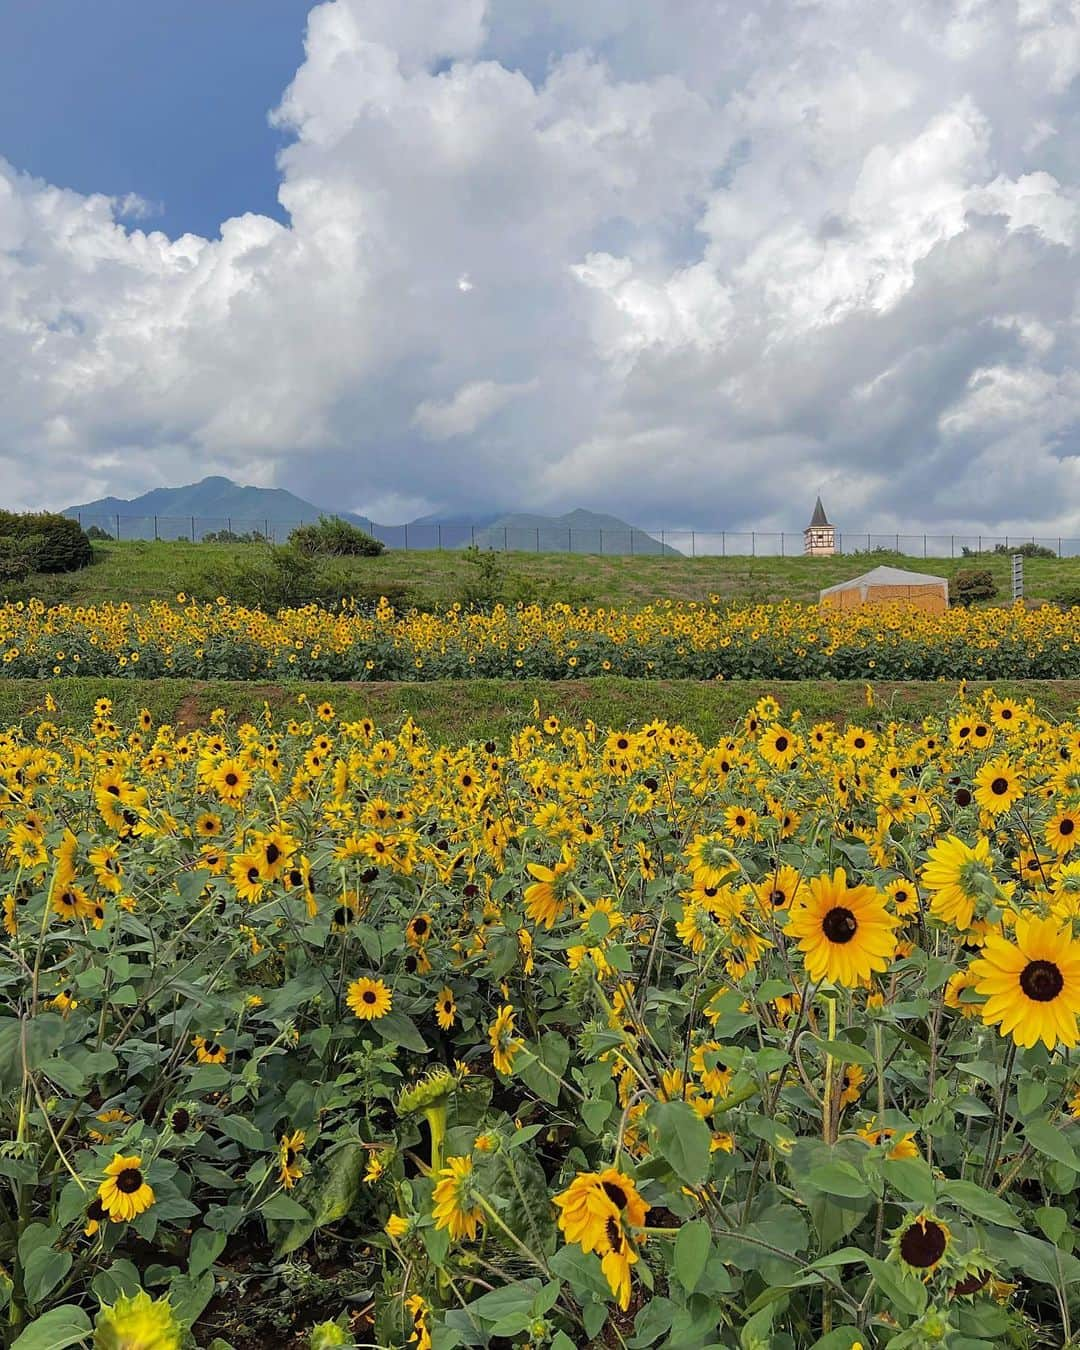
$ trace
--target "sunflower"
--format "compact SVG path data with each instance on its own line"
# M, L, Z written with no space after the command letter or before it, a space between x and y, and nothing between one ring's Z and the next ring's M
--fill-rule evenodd
M477 1225L483 1222L483 1210L477 1202L472 1185L473 1162L471 1156L449 1156L445 1165L437 1174L438 1179L433 1192L433 1214L436 1229L448 1229L452 1241L475 1240Z
M714 833L696 837L687 851L689 869L696 885L718 886L738 868L724 834Z
M865 759L872 755L877 745L877 737L871 732L862 727L854 726L849 728L843 738L843 749L846 754L855 759Z
M841 1107L857 1102L861 1094L863 1084L865 1080L865 1074L860 1066L850 1065L845 1065L839 1082L840 1092L839 1102Z
M970 847L954 835L948 835L931 846L927 852L927 862L921 873L922 884L933 893L930 903L930 911L936 917L962 931L971 927L976 904L992 897L996 889L991 867L989 840L982 836Z
M563 1193L553 1198L559 1212L558 1225L567 1243L579 1245L584 1252L601 1251L608 1245L607 1218L612 1215L634 1228L643 1228L649 1206L640 1196L632 1179L611 1167L599 1173L579 1173Z
M237 758L226 758L218 766L211 779L212 785L224 802L234 806L239 805L250 789L252 780L249 772L241 760Z
M1018 1046L1027 1048L1041 1041L1051 1052L1059 1043L1071 1048L1078 1043L1077 1016L1080 1011L1080 943L1073 939L1070 927L1060 928L1056 919L1023 914L1016 919L1013 942L994 933L988 936L981 955L968 968L976 980L975 991L988 997L980 1012L985 1025L998 1025L1001 1035L1010 1035Z
M229 866L230 876L238 898L250 904L257 904L263 899L266 879L261 869L261 853L253 849L235 855Z
M721 1059L725 1048L719 1041L711 1040L702 1043L695 1047L691 1055L691 1068L705 1092L714 1097L725 1097L729 1091L733 1070Z
M360 1020L378 1020L390 1011L392 1003L392 991L381 979L359 978L350 984L347 996L347 1005Z
M512 1005L507 1004L501 1007L495 1019L488 1028L488 1037L491 1048L493 1065L497 1072L507 1076L512 1073L513 1060L524 1044L522 1040L514 1038L514 1011Z
M96 1196L87 1208L85 1216L86 1222L83 1230L86 1237L93 1237L98 1231L101 1224L108 1221L108 1214L100 1198Z
M933 1215L924 1212L913 1219L895 1234L891 1245L896 1256L902 1266L918 1274L923 1280L927 1280L942 1262L951 1247L951 1233L948 1227Z
M1068 854L1080 840L1080 810L1068 809L1057 813L1048 820L1044 827L1044 838L1060 857Z
M182 1328L175 1315L167 1296L154 1300L144 1290L132 1296L120 1295L114 1305L103 1305L97 1318L94 1336L95 1350L179 1350L182 1340Z
M894 911L898 916L908 917L918 913L919 904L916 889L912 884L904 878L900 878L889 883L885 888L885 894L891 904Z
M299 1155L304 1149L306 1136L304 1131L297 1130L283 1136L279 1143L278 1159L279 1163L279 1180L284 1189L291 1189L297 1180L303 1176L303 1168L299 1161Z
M391 1239L397 1241L406 1235L411 1227L410 1219L392 1212L384 1226L384 1230Z
M267 832L255 832L249 854L257 860L257 867L260 875L264 881L274 881L287 869L297 846L296 841L280 830L274 830Z
M776 911L787 910L793 902L802 880L801 875L796 869L786 864L781 864L756 885L755 890L763 911L768 914Z
M61 887L55 888L52 899L52 909L63 919L69 921L93 918L94 903L82 887L70 883Z
M780 724L773 723L758 742L758 750L764 760L772 767L780 771L787 770L802 751L803 747L801 738Z
M118 851L114 845L103 844L89 852L88 861L93 869L99 885L113 894L118 894L122 889L123 868L119 860Z
M524 890L525 907L528 918L535 924L542 924L550 930L562 916L568 902L570 882L568 876L574 865L573 858L565 854L552 868L532 863L527 864L527 869L535 881Z
M110 1220L114 1222L128 1222L151 1207L155 1200L154 1191L146 1181L142 1169L142 1157L137 1155L127 1157L117 1154L105 1170L105 1178L99 1186L97 1194Z
M886 910L883 896L871 886L849 887L845 869L837 868L831 878L826 874L808 881L809 897L797 898L790 912L786 932L799 941L808 975L815 981L826 980L849 987L865 982L872 974L886 969L896 949L895 929L899 921Z
M453 1028L456 1018L456 1005L453 992L449 987L442 987L435 1001L435 1011L438 1024L442 1030L448 1031Z
M420 948L431 937L431 916L425 913L412 916L405 930L406 940L412 948Z
M871 1120L867 1125L859 1128L856 1133L871 1147L884 1146L887 1150L885 1157L889 1160L916 1159L920 1156L918 1148L914 1141L915 1137L914 1132L906 1132L900 1135L893 1129L887 1127L879 1129L875 1128L875 1121Z
M1023 779L1006 755L1001 755L985 763L976 773L974 795L977 804L983 809L995 815L1003 813L1024 795Z
M757 837L758 821L757 813L752 809L736 805L725 808L724 817L726 827L732 836L738 839L749 839Z
M209 1040L200 1035L195 1035L192 1043L196 1051L197 1061L201 1064L225 1064L228 1052L222 1044L213 1039Z

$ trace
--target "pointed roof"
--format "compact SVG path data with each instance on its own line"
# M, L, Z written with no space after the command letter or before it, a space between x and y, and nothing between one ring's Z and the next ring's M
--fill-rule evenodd
M820 496L817 497L815 508L810 522L808 528L823 527L827 527L831 524L827 519Z

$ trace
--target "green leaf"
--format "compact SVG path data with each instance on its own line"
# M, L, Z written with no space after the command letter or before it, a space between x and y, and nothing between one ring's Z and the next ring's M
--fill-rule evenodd
M1035 1218L1046 1237L1056 1245L1060 1245L1068 1224L1068 1216L1065 1210L1055 1206L1042 1206L1035 1211Z
M863 1339L864 1333L860 1332L858 1328L853 1326L843 1326L830 1331L813 1343L811 1350L852 1350L853 1346L865 1343Z
M873 1067L874 1062L873 1055L863 1047L846 1040L827 1041L817 1037L811 1036L808 1041L824 1056L830 1056L836 1061L866 1067Z
M988 1222L1014 1229L1022 1228L1022 1221L1013 1209L1001 1198L988 1192L974 1183L968 1181L956 1180L947 1183L944 1188L946 1197L959 1208Z
M13 1343L11 1350L63 1350L89 1338L92 1332L91 1323L86 1313L76 1305L66 1305L50 1310L27 1327Z
M711 1249L711 1234L708 1224L703 1220L697 1219L682 1225L674 1244L674 1268L679 1281L688 1294L693 1293L705 1269Z
M260 1152L266 1149L267 1145L266 1135L245 1117L240 1115L229 1115L221 1118L217 1123L221 1132L244 1147Z
M570 1048L565 1038L556 1032L548 1032L543 1035L536 1046L528 1044L524 1047L515 1065L516 1074L537 1096L553 1105L558 1103L561 1090L561 1078L569 1062Z
M196 1277L180 1272L171 1282L169 1288L169 1299L177 1320L189 1326L193 1325L202 1313L213 1296L215 1285L214 1274L208 1270Z
M386 1043L398 1045L420 1054L427 1053L430 1048L423 1039L412 1020L403 1013L392 1009L382 1017L374 1020L371 1024Z
M1080 1172L1080 1160L1071 1143L1062 1130L1045 1119L1028 1122L1025 1128L1025 1135L1029 1143L1039 1152L1075 1170Z
M39 1304L59 1283L70 1269L73 1263L73 1254L67 1251L58 1251L50 1247L38 1247L31 1254L24 1267L23 1276L24 1288L27 1300L31 1304Z
M221 1254L227 1243L227 1236L219 1231L202 1228L195 1232L191 1240L189 1252L189 1274L196 1277L210 1268Z
M868 1256L867 1262L881 1291L892 1306L889 1311L898 1310L919 1317L927 1306L927 1292L925 1286L913 1276L907 1275L896 1266Z
M649 1111L648 1120L656 1132L657 1147L664 1158L680 1178L689 1186L700 1186L709 1173L711 1135L706 1125L691 1107L684 1101L656 1103Z
M265 1218L281 1221L303 1221L310 1220L311 1216L306 1209L283 1192L270 1196L259 1208Z
M890 1159L886 1158L881 1165L882 1175L886 1183L906 1198L926 1208L930 1208L935 1204L936 1190L930 1169L922 1159L905 1158L899 1159Z
M349 1140L336 1147L325 1159L326 1168L323 1180L316 1193L314 1204L314 1220L317 1227L336 1222L349 1213L359 1192L367 1152L360 1142Z
M828 1194L849 1198L861 1199L871 1195L870 1187L852 1164L843 1162L831 1162L812 1168L807 1177L807 1182Z

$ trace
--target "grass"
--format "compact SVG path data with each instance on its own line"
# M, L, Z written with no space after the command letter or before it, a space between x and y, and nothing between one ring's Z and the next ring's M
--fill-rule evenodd
M305 694L312 707L329 699L338 717L351 720L370 715L382 728L392 729L410 714L434 737L450 743L495 737L503 740L534 718L535 702L543 712L578 725L590 717L602 728L625 728L660 719L687 726L709 744L725 737L759 696L776 693L787 713L798 707L807 721L915 721L940 710L955 693L955 685L935 682L883 683L874 686L874 709L867 709L865 683L849 681L808 681L786 684L762 681L721 683L686 680L655 681L605 677L586 681L492 680L360 684L302 683L271 685L225 681L86 679L0 681L0 725L18 724L32 729L41 716L46 690L52 693L60 708L48 717L63 725L79 726L89 722L98 697L112 698L116 719L128 721L145 706L158 722L177 722L186 727L206 725L212 710L221 706L235 719L257 719L267 702L278 717L303 716L297 697ZM992 685L999 694L1034 699L1041 713L1059 720L1072 717L1080 704L1080 680L1063 681L1002 681ZM971 692L988 686L971 683Z
M788 599L804 602L816 600L819 590L883 563L949 577L962 568L976 566L992 571L1005 603L1010 593L1008 557L990 554L970 559L919 559L890 554L820 558L686 557L511 553L502 555L509 595L595 606L637 607L659 598L699 600L713 594L744 604ZM19 588L20 594L36 596L46 602L86 605L122 600L141 605L152 600L173 600L180 590L201 599L214 598L214 572L255 557L259 546L135 541L95 545L96 564L79 572L57 576L35 576ZM424 608L443 607L462 597L475 569L460 550L419 552L390 551L377 558L340 560L354 577L357 590L367 595L404 588L408 601ZM1080 557L1025 561L1026 595L1032 599L1053 599L1066 588L1080 595Z

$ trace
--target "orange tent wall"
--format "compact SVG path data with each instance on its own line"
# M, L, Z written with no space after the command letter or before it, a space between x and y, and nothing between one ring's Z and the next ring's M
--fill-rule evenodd
M851 609L874 604L898 604L932 613L943 613L949 606L941 586L867 586L865 601L860 586L854 586L822 596L821 604L841 609Z

